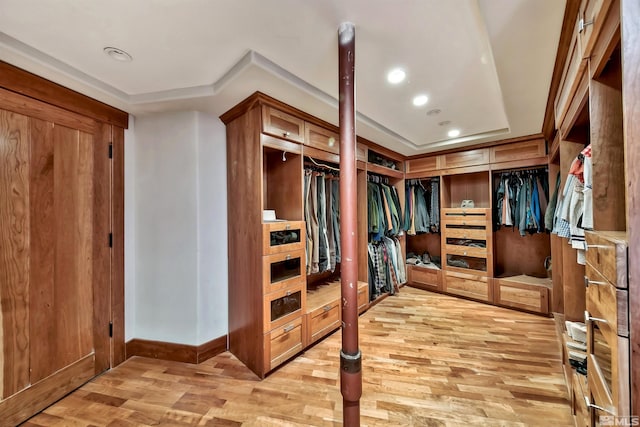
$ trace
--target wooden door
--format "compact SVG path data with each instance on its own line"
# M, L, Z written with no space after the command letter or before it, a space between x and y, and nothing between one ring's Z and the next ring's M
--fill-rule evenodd
M110 268L108 233L110 218L110 171L107 150L98 155L97 148L104 144L104 129L88 118L4 91L0 99L0 419L11 424L21 422L109 367L109 332L108 327Z

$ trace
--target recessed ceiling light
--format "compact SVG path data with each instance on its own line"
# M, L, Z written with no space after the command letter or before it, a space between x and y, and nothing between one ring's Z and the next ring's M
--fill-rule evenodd
M428 113L425 113L429 116L434 116L442 112L441 111L440 109L433 109L426 112Z
M448 134L449 137L452 138L458 137L460 134L460 130L456 129L453 129L449 131Z
M393 84L397 84L401 82L405 79L406 75L405 71L399 68L397 68L390 71L387 76L388 81Z
M445 126L451 124L451 121L447 120L443 121L442 121L437 124L440 126Z
M428 96L423 94L419 95L418 95L413 98L413 105L417 107L422 106L424 106L428 101Z
M104 53L115 60L122 62L129 62L133 59L131 55L123 50L115 47L107 47L103 48Z

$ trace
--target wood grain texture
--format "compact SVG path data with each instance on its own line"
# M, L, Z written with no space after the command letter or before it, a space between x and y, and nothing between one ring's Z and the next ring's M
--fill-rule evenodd
M50 346L44 354L51 354L49 366L52 372L69 365L93 351L93 311L92 268L93 256L92 252L93 228L93 163L92 136L83 132L61 126L53 126L54 189L54 215L52 225L55 238L55 264L53 298L52 302L55 306L55 316L47 320L55 325L55 334L49 342Z
M17 93L45 102L102 122L111 123L123 128L128 128L128 114L122 111L64 87L18 68L5 62L0 61L0 87L6 88Z
M363 355L363 392L361 402L361 423L370 426L558 426L573 426L553 320L404 287L399 294L385 299L360 317L360 345ZM325 426L340 425L342 417L339 371L340 332L336 332L260 381L228 351L197 366L135 357L92 381L27 422L27 427L76 425L115 426L176 425L227 426Z
M111 231L113 235L113 244L111 255L111 318L113 324L113 336L111 342L111 366L117 366L126 359L125 336L125 302L124 293L125 281L124 277L125 261L125 245L124 241L125 227L124 221L125 175L124 157L125 153L124 129L113 125L112 130L113 158L111 162L112 189L111 200L112 217Z
M263 208L262 169L262 149L260 145L260 107L254 107L250 111L227 124L227 165L228 219L228 248L229 266L228 270L229 338L229 350L255 372L263 372L264 358L262 321L263 317L263 295L259 290L262 282L262 264L258 262L245 262L249 259L258 260L262 257L262 232L261 212Z
M92 274L93 294L93 329L95 356L95 368L96 374L102 373L111 367L111 339L108 334L111 315L111 251L108 236L111 231L112 214L111 197L112 190L111 161L108 156L110 143L112 139L112 126L104 123L97 125L97 129L93 143L93 236L92 246L93 256Z
M563 239L554 234L550 237L551 241L552 271L553 288L551 299L551 311L554 313L564 313L564 298L562 278L563 264L563 253L562 248L565 243Z
M94 376L94 364L93 355L88 355L53 375L13 395L0 403L0 420L7 426L12 426L20 423L68 394L70 390L75 390Z
M552 139L552 135L556 126L554 112L554 102L560 83L564 66L569 50L573 36L574 23L579 9L580 0L567 0L564 13L563 22L558 45L554 67L547 101L542 129L544 137L548 141Z
M55 350L56 328L56 307L53 303L55 292L55 229L53 225L56 215L54 201L54 156L53 123L31 118L31 139L30 204L31 220L30 273L34 288L29 300L30 334L31 339L30 358L31 382L36 383L52 373L51 358L41 356Z
M29 142L30 126L28 117L0 109L0 242L0 334L0 398L11 396L29 385L29 294L30 240L29 183Z
M156 341L137 339L130 340L126 344L126 357L129 358L137 356L170 361L189 363L194 364L201 363L210 358L227 350L227 336L224 335L197 346Z
M621 0L622 40L622 54L623 116L623 127L625 146L625 163L627 191L627 219L629 238L629 259L634 261L629 264L629 291L630 307L640 307L640 263L635 261L640 259L640 196L640 170L637 166L640 162L640 22L637 18L640 14L640 3L633 0ZM630 328L632 403L632 414L640 414L640 310L632 309L630 315Z
M495 276L526 274L531 276L546 277L546 271L544 267L544 261L547 256L551 255L550 239L549 234L544 233L528 234L525 236L521 236L517 228L515 230L509 227L503 227L493 234L495 253L494 258L495 272Z
M626 205L624 155L624 145L622 127L622 93L617 89L591 79L589 92L590 120L593 172L593 210L594 230L626 230Z

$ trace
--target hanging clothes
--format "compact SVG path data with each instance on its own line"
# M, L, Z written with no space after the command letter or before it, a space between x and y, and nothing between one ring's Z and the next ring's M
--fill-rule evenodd
M403 229L410 235L439 232L440 223L439 200L439 179L435 178L425 183L421 180L415 179L407 180L405 184L405 201L406 209L403 224Z
M524 170L504 172L500 174L495 192L494 221L496 230L503 226L517 227L521 236L525 236L528 233L539 233L544 231L544 220L548 197L548 179L546 170L542 169L535 170Z
M306 223L307 238L306 243L306 274L312 274L335 270L337 265L340 261L340 237L339 214L339 182L337 174L332 170L312 167L304 167L304 216Z
M373 241L368 244L369 290L370 298L371 302L384 293L395 294L398 290L400 285L407 282L406 271L404 266L405 262L403 257L399 239L385 236L379 241Z
M368 212L368 229L370 236L370 240L379 241L385 236L395 236L399 234L402 229L403 221L403 212L398 193L396 188L384 182L383 178L377 176L369 175L367 186Z
M577 251L577 262L582 265L586 264L586 253L587 247L585 237L585 229L593 229L593 203L592 188L593 184L591 152L591 145L587 145L572 162L565 184L562 195L558 198L555 211L553 233L568 239L568 243Z

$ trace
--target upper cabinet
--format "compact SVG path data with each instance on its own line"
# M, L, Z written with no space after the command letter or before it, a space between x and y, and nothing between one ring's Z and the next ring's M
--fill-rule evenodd
M305 122L305 138L304 143L309 146L322 150L336 154L339 154L339 150L340 142L338 133L316 125L311 123Z
M263 133L288 140L294 142L303 143L305 136L305 122L301 119L281 111L270 106L264 105L262 108L262 129Z

